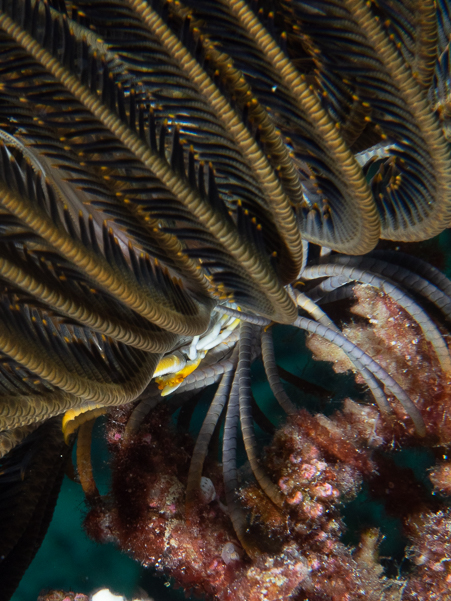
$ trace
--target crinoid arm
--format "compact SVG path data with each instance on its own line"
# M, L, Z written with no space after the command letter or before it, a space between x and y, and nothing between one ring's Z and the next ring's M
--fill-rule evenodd
M378 453L403 444L449 448L447 412L451 362L448 345L451 284L437 269L401 253L375 248L380 239L415 243L445 231L451 224L450 1L270 0L0 0L0 457L0 500L5 511L5 541L0 534L0 575L11 569L8 597L32 554L28 536L40 544L69 446L78 435L78 475L91 507L86 529L100 540L116 540L144 563L165 567L184 587L220 600L238 590L242 598L350 597L372 591L378 599L396 584L383 588L378 562L365 572L361 566L378 536L367 536L354 556L339 543L339 503L356 493L360 482L383 467ZM333 360L334 370L354 372L361 401L346 399L331 416L299 408L290 384L318 397L314 408L329 401L331 386L310 382L278 364L278 326L291 327L318 359ZM112 492L108 499L97 490L90 461L91 420L104 413L113 466ZM252 387L260 356L262 381L268 380L286 424L273 423ZM188 433L202 410L204 388L218 385L195 443ZM328 582L355 583L332 593L317 576L318 569ZM17 500L20 526L6 520ZM55 475L48 472L63 437L64 448L55 460ZM261 451L264 436L272 451ZM428 384L429 403L419 372Z

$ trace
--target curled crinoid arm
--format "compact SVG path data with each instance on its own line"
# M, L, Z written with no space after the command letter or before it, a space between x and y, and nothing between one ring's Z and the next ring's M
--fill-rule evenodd
M382 24L387 34L395 43L402 53L406 63L410 65L413 77L426 91L432 83L438 51L438 34L437 11L436 3L432 0L427 0L416 6L416 11L412 11L408 3L400 2L393 3L389 2L382 2L381 6L383 19Z
M26 159L38 180L35 187L41 187L47 206L51 206L52 198L47 189L50 181L58 203L64 207L64 224L73 238L77 236L75 224L78 216L80 237L85 244L100 254L97 239L101 232L101 223L96 214L95 222L92 213L87 211L83 203L103 212L111 222L121 226L116 231L125 247L124 228L128 233L128 247L133 249L132 240L157 259L161 260L189 280L191 289L205 295L209 294L208 281L196 262L185 254L179 240L163 231L158 220L128 207L134 205L135 199L133 195L139 192L139 188L127 190L129 197L122 205L120 199L127 193L125 188L115 194L110 183L116 179L105 173L100 177L94 173L95 163L91 160L81 163L74 158L81 154L87 159L88 152L79 150L84 142L76 143L77 138L90 133L88 125L76 136L64 127L64 121L56 120L37 123L33 118L33 105L30 101L28 110L22 106L22 122L28 126L20 135L13 136L0 129L0 137L3 141L2 152L5 159L13 158L7 147L17 150ZM10 127L8 102L14 103L14 98L8 97L0 109L1 125L6 128ZM141 186L146 183L148 187L140 189L150 192L155 179L142 177L138 179ZM84 221L89 216L89 237ZM59 211L52 207L52 217L57 217ZM61 143L68 135L71 145ZM91 142L89 148L97 151L96 145ZM60 136L51 137L57 128ZM58 112L54 111L52 117L58 116ZM103 136L109 138L106 129ZM64 171L67 177L60 177ZM103 165L104 171L108 168Z
M4 301L1 317L6 326L0 336L0 349L3 354L51 387L95 403L110 404L121 404L135 399L144 389L148 383L160 356L131 349L124 346L112 348L107 340L104 341L104 357L96 347L76 338L69 340L52 325L51 319L42 318L36 311L32 316L18 306L11 310ZM124 373L124 368L117 381L108 372L109 363L107 357L118 365L119 356L127 364L134 365L135 371L132 376Z
M211 301L203 304L184 297L184 292L163 272L157 266L154 272L151 266L147 270L147 279L153 281L151 286L142 285L128 268L117 241L104 227L104 242L105 256L95 252L92 247L62 229L57 213L53 218L39 207L39 198L32 195L26 198L17 191L9 190L2 182L2 207L22 223L24 228L45 242L46 246L58 253L78 271L101 289L115 297L128 308L158 326L167 329L196 332L205 328L209 320L209 312L207 308ZM156 298L157 281L159 285L159 299ZM166 303L159 305L157 301L165 299ZM128 277L124 278L124 270ZM8 164L4 161L2 167Z
M171 161L167 160L164 139L168 125L161 123L159 148L151 141L150 145L136 133L123 105L122 84L112 77L107 79L111 88L106 97L101 97L84 86L71 71L70 60L64 68L27 33L24 39L19 28L6 14L1 17L5 31L17 41L19 52L26 53L36 61L33 76L43 84L49 80L69 98L67 110L83 115L86 126L80 141L87 166L97 171L102 169L97 154L106 147L106 141L114 154L104 166L112 172L102 182L102 186L114 184L118 177L114 153L127 162L132 170L130 196L137 195L135 203L122 191L116 190L122 200L139 214L144 208L140 196L144 187L137 189L140 177L152 183L159 197L147 198L145 202L146 210L151 212L150 217L159 216L167 221L166 226L176 217L187 218L212 241L219 242L220 251L215 251L213 243L203 252L208 252L212 263L224 271L215 272L215 282L222 282L232 293L234 288L256 309L287 322L294 314L294 308L279 284L270 265L269 258L255 252L254 244L250 243L237 229L220 197L216 194L214 180L209 181L209 192L204 194L204 182L198 186L191 174L186 177L180 171L185 161L184 155L176 128L174 130ZM64 126L54 106L51 106L46 124L61 130ZM185 295L180 291L184 303L194 307L204 316L203 308L208 302L198 303L191 297ZM173 321L169 320L164 327L180 330L181 315ZM101 138L96 142L86 142L84 136L95 132ZM300 257L294 260L293 274L299 270ZM163 192L168 201L163 204L158 200ZM196 255L196 245L189 248L192 257ZM148 98L145 105L139 107L140 112L150 105ZM69 35L68 44L78 47ZM60 21L53 21L54 27L61 27ZM278 252L276 248L268 250L268 254ZM200 332L202 317L197 322ZM92 128L93 119L96 123L96 129ZM102 201L93 200L93 206ZM183 239L183 226L179 232ZM262 216L263 221L271 221L266 217ZM91 61L96 58L88 54ZM67 138L69 149L71 138ZM138 172L148 174L138 176Z
M390 418L391 409L384 391L375 377L357 358L346 353L357 371L358 371L371 391L381 412L386 418ZM322 309L307 296L294 289L293 292L295 296L297 305L314 318L317 322L326 327L341 334L341 332L331 319L326 315Z
M252 414L252 398L250 373L251 357L251 347L253 340L258 336L259 332L254 325L244 322L240 326L239 359L238 365L239 381L239 395L240 417L241 429L247 456L251 466L252 471L260 486L273 503L280 507L283 503L283 497L278 489L271 481L269 477L259 463L257 445L254 429Z
M0 319L2 323L2 364L0 370L0 381L2 396L0 408L0 429L8 429L26 425L63 413L71 409L83 410L115 404L122 404L128 398L130 402L143 391L151 379L153 370L158 362L159 355L143 352L108 340L76 326L67 326L51 316L14 301L11 297L3 297L0 306Z
M439 330L432 320L422 308L411 298L404 292L386 279L380 277L374 273L365 271L357 268L334 264L323 264L306 268L303 275L304 279L313 279L324 276L333 276L346 277L350 281L359 281L375 287L379 289L388 295L411 315L419 325L425 337L432 345L436 353L443 371L446 373L451 371L451 358L447 345L442 336Z
M247 522L245 512L238 498L237 452L237 438L240 415L239 402L239 374L236 370L234 377L227 405L227 410L225 419L222 452L224 488L228 512L238 539L245 549L249 551L246 541Z
M324 79L328 79L327 72L331 70L346 81L357 97L371 109L367 120L380 137L397 147L389 152L389 158L379 162L368 164L364 170L370 178L370 184L381 220L382 238L411 241L425 239L438 233L449 223L450 213L449 193L450 154L436 115L431 111L423 85L412 76L412 68L401 56L394 36L384 30L385 17L383 5L377 7L360 0L315 3L297 1L285 3L309 39L315 51L321 54ZM338 36L334 27L337 18L341 21L340 32ZM369 171L370 166L375 167L375 173ZM422 36L421 27L417 32Z
M369 272L375 273L386 278L399 285L418 296L423 298L432 303L440 310L445 317L451 320L451 296L445 291L448 290L451 294L451 282L440 272L424 262L417 261L425 266L423 277L418 273L409 269L401 264L396 264L396 258L402 262L402 255L398 257L398 253L393 253L394 257L390 252L388 254L393 260L389 262L378 257L379 253L374 253L374 256L364 257L348 257L335 255L331 258L331 262L357 268ZM437 283L444 287L444 290L433 284L431 280L435 274L438 276ZM348 284L349 280L343 275L343 282Z
M272 392L280 405L287 415L293 415L298 410L287 394L280 379L277 368L274 352L274 348L271 329L263 328L261 336L262 360L263 360L266 376Z
M232 369L224 373L224 374L207 413L197 437L190 464L186 493L186 497L187 519L189 520L193 511L200 485L204 461L207 454L210 441L224 407L228 400L236 370ZM234 365L237 366L238 356L238 348L233 354L231 359Z
M29 251L24 247L22 255L17 247L0 245L0 278L23 295L32 295L36 302L42 303L50 309L81 325L94 328L99 333L143 350L161 352L172 348L178 339L177 335L166 332L155 326L153 327L143 320L140 325L138 315L128 312L128 322L125 316L127 312L124 307L119 307L113 300L105 298L99 291L95 291L80 279L71 281L66 279L66 288L61 285L61 281L69 269L58 261L47 252Z
M127 28L121 23L104 25L102 12L89 3L79 2L78 6L95 27L107 37L117 35L126 36L124 42L125 52L120 54L125 63L140 64L135 74L149 91L155 89L162 107L159 112L169 109L171 120L179 113L183 113L180 123L183 134L204 161L214 163L224 189L229 194L235 188L242 192L252 216L271 210L273 223L270 227L277 238L283 236L283 243L280 248L279 268L284 280L293 278L292 266L300 260L300 240L290 202L267 158L235 109L213 81L219 77L210 77L205 65L212 60L217 66L212 72L221 72L222 61L215 61L214 49L202 51L203 39L193 40L196 50L192 54L183 47L183 43L190 47L190 21L178 15L177 5L167 4L167 15L153 7L132 0L116 4L128 18ZM182 100L178 100L166 89L162 89L160 73L165 75L169 67L177 87L185 92ZM133 49L133 27L142 39L138 52ZM197 127L201 121L203 127L200 139ZM159 52L158 62L154 58L156 48ZM283 267L282 256L286 258L287 266ZM146 65L144 61L148 54L150 58ZM234 168L234 178L230 176Z
M299 208L300 228L305 238L331 247L341 251L355 253L366 252L374 245L379 235L379 223L373 199L360 169L332 120L324 109L316 92L309 83L304 73L298 71L295 64L297 57L292 62L286 52L286 36L284 30L276 31L280 36L272 34L247 3L232 0L213 7L209 2L188 2L194 13L205 21L207 34L215 44L231 56L235 65L241 69L243 78L248 82L257 100L266 107L271 118L291 151L291 157L299 172L303 189L304 199ZM349 227L350 222L359 225L353 231Z
M408 395L386 371L375 361L341 334L304 317L298 317L293 325L324 338L335 344L353 359L357 359L368 370L396 397L412 420L418 435L424 436L426 432L423 418L418 410Z

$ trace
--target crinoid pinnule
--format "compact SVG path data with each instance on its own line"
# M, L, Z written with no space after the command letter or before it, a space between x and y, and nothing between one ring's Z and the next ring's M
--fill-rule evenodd
M251 556L258 545L247 541L246 519L237 501L233 450L238 421L242 423L246 449L256 480L278 508L284 501L258 462L249 394L249 364L262 346L270 380L282 405L291 413L294 407L284 395L272 364L269 333L260 334L271 323L295 324L341 345L387 418L391 408L384 386L394 395L419 435L428 431L420 410L385 369L342 335L312 298L290 289L306 265L305 240L354 256L372 251L380 237L416 242L438 233L450 225L450 187L448 63L450 22L448 3L428 0L417 7L408 2L321 1L165 0L0 0L0 357L0 432L3 452L21 453L34 426L64 413L64 433L68 441L79 426L107 408L145 398L130 420L127 437L151 408L153 373L164 395L199 387L225 373L217 408L230 397L224 451L229 469L225 487L236 531ZM317 273L330 293L337 280L386 281L378 266L371 276L364 258L352 267L332 258L332 264L308 265L301 285ZM383 285L419 326L445 372L450 362L440 329L401 291L395 281ZM198 490L203 450L196 449L188 496ZM432 302L446 310L448 293L421 285ZM237 356L227 356L239 337ZM220 312L239 309L239 316Z

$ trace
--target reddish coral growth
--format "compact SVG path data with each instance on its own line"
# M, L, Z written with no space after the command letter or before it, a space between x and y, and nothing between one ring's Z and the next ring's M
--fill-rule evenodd
M412 540L415 544L410 550L410 556L416 566L416 570L409 580L404 591L403 601L449 601L451 597L451 511L447 510L436 513L426 512L418 516L412 517L409 522Z
M37 601L89 601L89 597L83 594L71 592L66 592L59 590L54 590L50 591L45 591L40 594Z
M434 350L429 342L425 339L419 326L403 309L388 296L369 286L360 285L353 288L358 301L352 309L353 313L363 318L348 324L343 328L343 332L350 340L374 359L401 385L420 410L426 425L429 443L448 445L451 438L451 374L443 374ZM352 366L349 360L339 348L315 336L311 336L307 344L317 359L333 362L334 370L339 373L349 370ZM413 425L400 405L396 400L391 399L391 404L396 416L394 434L398 442L406 443L408 438L414 435ZM390 436L386 430L385 437Z
M253 480L241 482L241 499L259 550L251 561L241 549L226 510L220 466L211 461L204 466L204 476L210 478L209 495L199 495L197 509L188 526L185 517L185 488L193 442L188 437L174 433L164 409L154 409L138 434L124 441L124 427L130 410L118 408L110 414L107 436L113 455L113 483L111 496L94 505L86 520L87 531L97 540L112 540L147 567L151 565L173 577L186 590L220 601L287 601L380 601L447 599L451 571L449 567L451 520L441 497L431 497L425 486L417 482L409 469L397 467L388 451L401 445L439 446L442 455L451 441L450 382L441 371L433 351L414 321L389 298L363 285L357 289L359 301L353 312L368 317L346 327L346 334L385 367L409 393L425 417L427 436L420 440L403 408L393 401L396 420L386 422L374 406L364 406L347 399L341 410L329 417L300 410L277 432L261 463L286 500L281 509L272 504ZM413 545L409 555L415 565L406 580L385 578L378 557L379 531L363 532L360 547L351 550L339 540L343 531L339 507L358 493L364 480L373 494L384 501L386 511L400 520ZM451 490L449 464L438 465L430 475L437 490L447 494ZM310 345L318 356L331 358L332 348L311 338ZM348 368L347 359L336 353L336 370Z
M330 419L301 412L277 433L267 452L266 468L287 499L282 511L271 504L254 484L244 485L242 491L243 503L260 527L260 537L274 541L273 549L260 552L251 562L240 548L229 519L220 501L222 490L219 467L210 463L206 472L215 484L217 498L210 504L199 505L196 520L188 526L185 520L184 496L190 445L186 437L178 437L168 424L167 416L159 409L153 413L148 424L128 444L122 440L123 429L121 412L115 411L110 420L108 439L112 441L114 478L112 496L102 507L95 506L86 521L88 532L98 540L113 540L144 565L151 565L175 578L180 586L213 599L231 601L244 598L249 601L293 599L328 600L332 601L373 599L378 601L384 591L387 599L398 599L399 582L384 579L376 559L369 561L368 543L363 542L360 550L354 553L340 542L342 527L339 514L339 503L356 495L363 475L368 476L374 467L368 452L358 448L356 435L350 426L347 434L346 415L341 413ZM356 406L348 400L348 417L355 421Z
M363 474L367 476L375 469L368 452L357 447L355 431L348 435L345 425L346 418L344 414L337 414L332 420L321 415L312 416L304 410L289 420L288 424L277 432L273 442L266 452L266 466L273 480L277 481L287 500L283 513L287 526L284 538L304 557L309 569L308 576L292 599L343 600L380 599L384 590L387 599L397 599L399 584L381 577L381 569L376 561L368 562L368 553L354 553L339 541L343 529L339 514L339 504L355 496L359 489ZM263 500L244 489L243 498L250 511L261 516ZM348 407L355 404L348 400ZM271 534L270 524L267 535Z
M88 533L96 539L117 541L121 548L129 552L144 565L152 565L173 575L184 588L211 595L225 593L248 567L237 552L226 564L222 556L227 557L227 545L233 544L236 549L240 548L230 521L217 500L198 507L197 523L188 526L185 520L184 495L192 443L186 436L177 435L168 425L169 416L164 410L158 409L151 413L150 419L145 428L128 443L123 440L124 415L119 409L115 411L109 423L108 436L113 452L113 481L112 500L106 501L102 511L98 506L87 516L86 525ZM222 492L221 475L218 467L214 466L208 473L218 494Z
M430 479L436 490L442 494L447 496L451 496L451 465L448 461L440 465L439 465L432 470L429 475Z
M271 474L286 497L291 514L295 513L296 526L300 528L301 524L305 524L304 530L311 531L313 527L323 526L323 519L329 520L333 515L333 510L339 500L350 498L358 491L362 473L370 473L374 467L367 452L357 448L335 422L321 415L311 416L307 411L300 411L285 427L278 431L272 444L267 451L267 466Z

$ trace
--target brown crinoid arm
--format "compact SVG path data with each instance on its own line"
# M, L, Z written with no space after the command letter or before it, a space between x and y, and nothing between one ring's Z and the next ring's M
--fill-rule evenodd
M105 168L107 176L102 182L116 197L123 198L120 208L106 206L103 197L91 201L92 206L100 205L104 211L125 216L123 204L133 208L133 218L143 220L139 215L144 210L148 218L158 218L163 229L184 239L194 239L184 254L202 259L202 264L215 266L213 279L242 302L254 303L254 308L285 321L292 319L294 309L280 285L270 264L269 254L274 253L259 242L261 226L253 222L248 210L238 208L236 225L229 216L227 207L218 194L213 174L216 163L210 168L208 193L205 189L203 165L196 166L194 153L186 162L178 124L171 123L172 145L170 162L166 159L168 122L156 122L147 90L137 99L138 92L113 77L105 62L98 59L99 49L86 47L88 58L93 64L91 71L103 68L103 78L91 76L91 91L76 78L84 79L74 66L75 75L63 67L31 37L23 37L20 28L4 14L3 23L9 34L18 39L23 52L33 55L36 65L32 76L42 84L49 81L66 98L67 110L83 116L78 116L78 127L85 137L77 144L86 159L80 167L91 166L96 170ZM100 151L109 147L112 152L122 156L130 170L130 176L117 172L119 165L112 156L102 165L97 155ZM43 116L43 123L61 130L63 126L57 111L52 105ZM108 128L108 140L86 140L86 136ZM58 138L65 141L64 152L77 149L68 135ZM255 240L249 239L248 229L256 228ZM53 21L53 27L64 27L56 16ZM128 184L118 190L115 183L119 180ZM69 43L78 48L74 32ZM143 199L143 183L150 187ZM293 274L299 269L297 259L292 270ZM123 224L125 220L119 215L117 222ZM48 70L48 75L42 74L42 67ZM73 183L83 183L79 176ZM139 121L139 134L134 132ZM160 199L162 193L165 198L164 204ZM199 250L198 240L203 247L208 246ZM127 103L123 95L128 92ZM188 174L184 173L188 161ZM7 84L14 88L14 81ZM168 328L180 328L174 324ZM93 185L88 189L92 195ZM112 164L115 170L109 173ZM173 228L179 222L179 229Z
M322 58L325 81L329 70L344 80L366 106L371 107L369 119L384 141L380 151L364 165L381 220L382 237L395 240L413 241L430 238L448 227L450 219L450 161L449 150L439 123L430 105L425 88L412 73L412 68L417 72L424 71L424 82L430 79L430 58L419 61L425 67L412 67L395 44L396 36L390 29L384 30L384 4L374 12L372 6L359 0L344 3L338 2L291 2L290 7ZM434 36L434 32L427 34L420 28L417 36ZM336 32L333 24L340 20L340 32ZM398 27L397 37L403 37ZM421 48L425 45L418 41Z
M23 304L14 303L14 297L4 295L1 301L0 318L2 329L0 344L1 349L0 392L0 430L7 430L28 424L60 414L72 408L90 408L124 404L138 397L150 381L161 354L147 353L120 343L116 343L79 326L67 326L57 318Z

